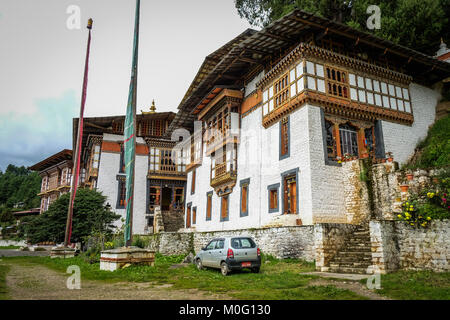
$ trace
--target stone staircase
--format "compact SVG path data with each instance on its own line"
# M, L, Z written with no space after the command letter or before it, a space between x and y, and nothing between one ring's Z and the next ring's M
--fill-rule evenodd
M344 245L332 259L329 264L329 271L339 273L349 273L366 274L368 266L372 265L372 258L370 237L370 233L368 225L361 225L351 234Z

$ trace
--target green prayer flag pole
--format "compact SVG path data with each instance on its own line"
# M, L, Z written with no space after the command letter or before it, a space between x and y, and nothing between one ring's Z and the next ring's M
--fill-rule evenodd
M125 162L126 184L126 219L124 233L125 246L128 247L132 245L132 230L133 210L134 188L135 166L136 131L136 112L137 90L137 78L138 56L139 32L140 4L140 0L136 0L136 11L134 37L133 53L132 68L127 109L124 128L124 152Z

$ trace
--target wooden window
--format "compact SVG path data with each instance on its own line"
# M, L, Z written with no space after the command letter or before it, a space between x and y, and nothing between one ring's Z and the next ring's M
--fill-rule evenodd
M112 126L112 131L117 134L123 134L124 125L124 121L118 120L114 120Z
M212 192L208 192L207 195L206 216L206 220L209 221L211 220L212 214L212 198L213 194Z
M277 209L278 207L278 190L276 189L274 189L269 191L269 204L270 202L269 209L272 210Z
M241 189L240 200L240 215L241 217L246 216L248 215L249 195L249 186L250 180L249 178L247 179L241 180L240 185Z
M354 127L348 124L343 124L339 126L339 130L341 149L341 154L345 157L346 155L353 156L357 156L359 155L358 148L358 138L357 129Z
M334 125L332 122L325 120L326 143L328 159L333 160L335 160L337 156L335 139L334 134Z
M262 108L263 116L265 116L271 112L276 108L281 105L287 102L291 98L302 92L304 89L304 79L303 75L304 71L304 63L302 60L300 63L294 66L285 74L266 89L263 91L262 102Z
M228 213L228 199L229 201L228 194L227 196L223 196L221 199L221 221L228 221L229 218Z
M289 118L287 117L280 121L280 160L285 158L289 156Z
M196 224L196 219L197 207L193 207L192 210L192 224Z
M140 135L143 136L149 136L151 133L151 121L149 120L144 120L140 122Z
M161 188L159 187L150 187L149 194L149 205L152 206L158 206L160 205L161 195Z
M248 189L248 185L243 185L245 186L242 186L241 204L241 211L243 212L247 212L247 201Z
M120 161L119 173L124 173L125 171L125 159L124 148L123 143L120 148L121 148Z
M195 168L192 172L191 190L191 194L194 194L195 192L196 176L196 170Z
M152 171L160 171L161 169L161 150L157 148L151 147L150 149L149 166L149 170Z
M296 177L294 174L293 176L289 176L284 178L284 214L296 214L297 212L297 184Z
M344 98L349 98L349 92L348 79L347 72L345 71L330 67L331 66L326 66L327 94L336 96Z
M364 131L364 146L366 149L369 156L373 158L375 155L375 140L374 127L370 127L372 128L366 128Z
M184 198L184 188L180 187L181 188L175 188L175 208L181 208L183 206Z
M267 187L268 191L268 208L269 213L278 212L279 210L279 191L280 183L276 183L278 184L270 185Z
M276 108L282 105L288 101L289 97L289 77L288 73L286 73L279 79L274 83L274 107Z
M126 205L126 181L124 180L119 180L118 185L118 195L117 208L124 208Z
M188 204L187 208L186 217L186 228L190 228L191 226L191 204Z

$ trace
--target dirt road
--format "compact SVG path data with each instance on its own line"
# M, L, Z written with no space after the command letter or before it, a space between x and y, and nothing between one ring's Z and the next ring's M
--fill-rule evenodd
M80 290L69 290L66 285L67 280L70 275L66 275L36 264L31 265L21 265L14 263L8 263L4 261L0 263L8 264L11 268L6 278L6 283L9 290L9 297L14 300L125 300L215 300L219 299L226 300L230 299L228 296L213 294L192 289L188 290L177 290L171 289L171 285L164 285L160 286L149 283L130 283L126 282L116 283L107 283L100 281L92 281L82 280Z

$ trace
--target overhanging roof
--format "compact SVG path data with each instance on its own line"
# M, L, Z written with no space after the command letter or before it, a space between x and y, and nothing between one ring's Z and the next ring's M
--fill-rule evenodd
M211 60L208 56L178 107L179 111L166 134L170 134L172 130L178 127L191 127L194 120L192 112L204 97L217 85L234 85L253 67L257 65L263 66L268 60L277 60L299 44L301 36L312 32L318 40L327 35L332 35L355 46L365 47L372 55L382 55L394 62L397 69L404 69L404 72L412 76L415 81L430 85L450 75L450 64L422 53L380 38L369 33L360 31L343 24L299 10L295 10L259 31L249 29L245 32L215 52L217 59Z
M72 150L65 149L49 157L34 165L29 167L30 170L37 171L41 171L52 166L53 166L66 160L72 160Z
M86 145L88 136L91 135L101 135L104 133L112 133L112 127L113 121L125 121L125 115L117 115L119 116L96 117L92 117L84 118L84 127L82 141L82 148ZM136 121L147 120L166 120L170 122L175 116L175 112L156 112L149 114L140 114L136 115ZM79 118L73 118L73 148L76 149L76 137L78 129Z

